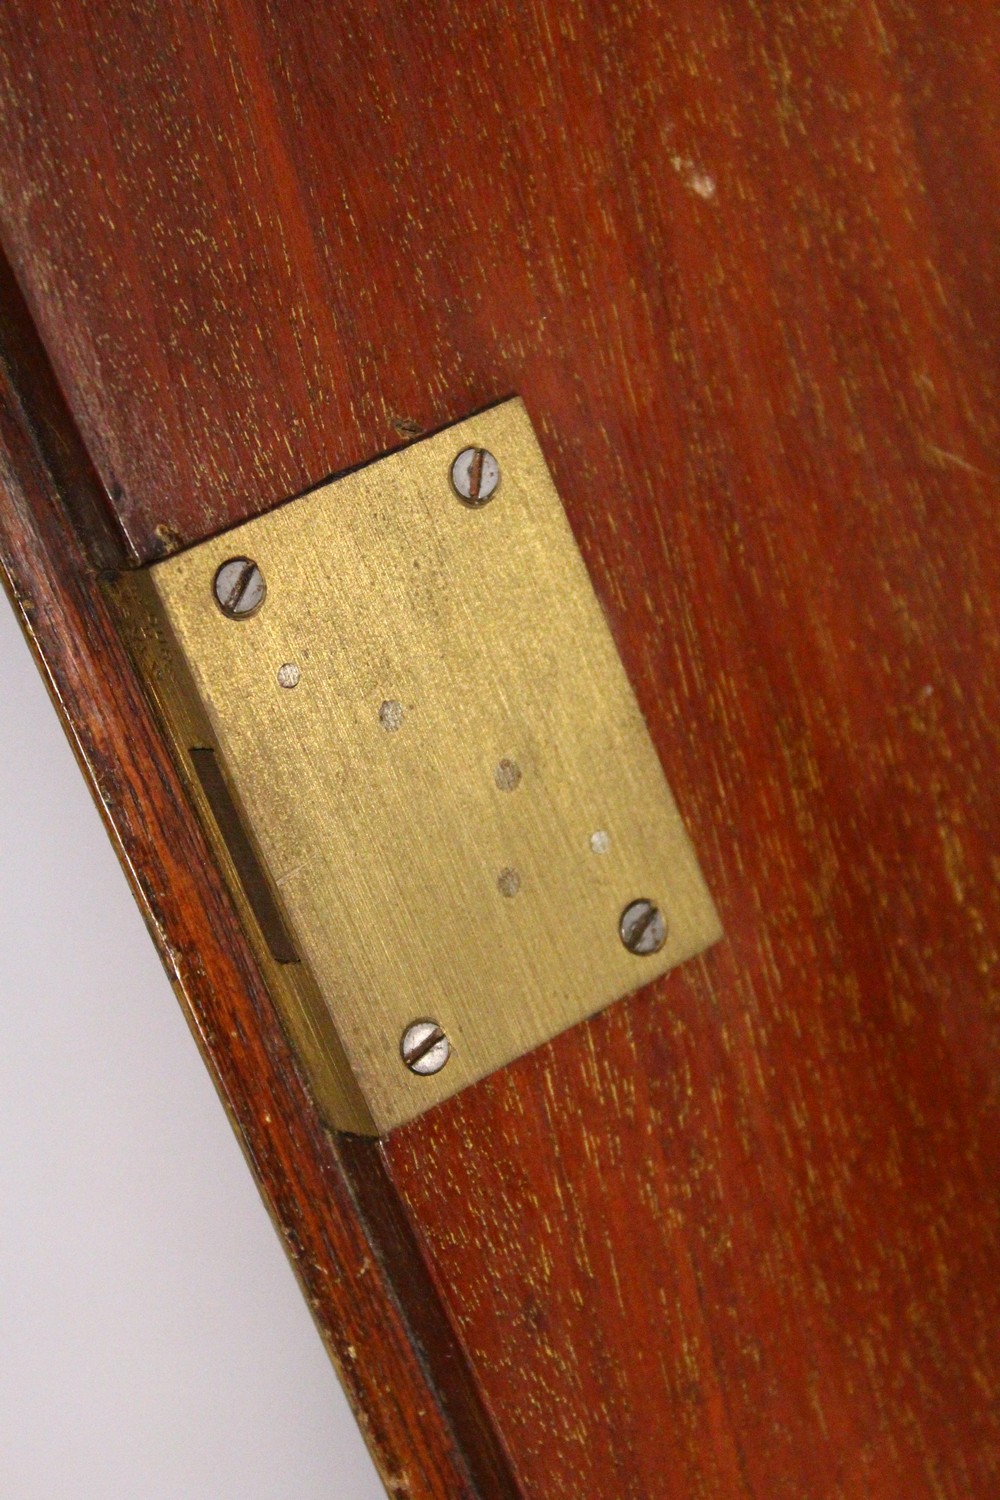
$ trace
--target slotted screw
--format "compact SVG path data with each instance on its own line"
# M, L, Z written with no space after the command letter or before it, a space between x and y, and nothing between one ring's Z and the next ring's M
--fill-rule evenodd
M451 471L452 484L460 499L470 507L476 508L486 504L496 491L500 478L499 464L493 454L484 449L471 447L462 450L454 460Z
M432 1020L419 1020L410 1024L404 1032L401 1042L401 1053L404 1063L412 1072L424 1076L436 1074L444 1067L450 1057L450 1044L448 1038L438 1023Z
M235 619L244 619L255 613L263 603L266 592L265 580L257 563L245 557L235 557L224 562L216 572L214 582L214 595L221 610L229 617Z
M621 940L628 951L638 956L647 956L658 952L665 944L667 933L667 923L660 909L650 900L643 898L634 901L627 906L621 916L619 927Z

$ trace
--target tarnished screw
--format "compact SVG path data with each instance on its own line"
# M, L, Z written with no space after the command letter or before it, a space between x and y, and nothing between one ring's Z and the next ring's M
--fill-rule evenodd
M645 897L634 901L627 906L621 916L619 927L620 937L625 947L632 953L639 956L648 956L661 950L666 940L667 925L663 914L655 904Z
M434 1075L444 1067L450 1057L450 1043L442 1028L433 1020L419 1020L410 1024L404 1032L401 1042L401 1055L407 1067L413 1072L420 1075Z
M478 507L486 504L496 491L500 477L499 465L495 457L487 450L476 448L467 448L458 454L452 465L451 474L452 483L460 499L471 507Z
M221 610L229 617L235 619L244 619L255 613L263 603L266 592L265 581L258 565L253 561L244 557L235 557L224 562L216 572L214 582L214 595Z

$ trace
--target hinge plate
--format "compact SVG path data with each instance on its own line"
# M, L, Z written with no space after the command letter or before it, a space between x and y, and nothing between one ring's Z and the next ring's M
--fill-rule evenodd
M721 935L717 916L522 403L516 398L386 457L125 580L132 636L199 801L208 796L216 824L238 819L243 856L228 832L225 857L255 939L264 943L245 865L256 860L282 937L263 955L276 998L331 1124L368 1133L385 1133L705 948ZM232 619L216 602L217 571L233 557L255 561L267 590L255 613ZM478 508L462 503L450 477L456 454L468 447L495 455L501 477L493 498ZM449 1038L450 1057L437 1074L414 1074L401 1057L401 1039L410 1022L434 1020ZM623 910L636 898L651 898L667 917L661 950L641 957L625 948L619 930ZM223 786L228 814L194 770L191 750L215 752L210 778Z

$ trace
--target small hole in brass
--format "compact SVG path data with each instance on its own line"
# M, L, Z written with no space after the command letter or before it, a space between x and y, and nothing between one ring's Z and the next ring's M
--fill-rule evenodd
M396 732L401 728L405 715L404 707L398 700L389 700L383 702L379 710L379 719L382 726L387 732Z
M516 761L505 757L500 761L495 770L494 775L495 784L499 790L509 792L516 790L522 779L522 772Z

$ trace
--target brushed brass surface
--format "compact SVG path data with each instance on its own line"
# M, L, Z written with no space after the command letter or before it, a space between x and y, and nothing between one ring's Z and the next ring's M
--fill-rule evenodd
M346 475L291 503L151 567L126 585L139 656L182 753L201 745L215 750L300 962L269 964L275 993L331 1124L383 1134L703 949L720 936L719 921L521 401L512 400ZM253 559L267 584L265 602L245 619L226 616L213 594L218 569L230 558ZM454 458L467 447L489 450L501 468L496 494L478 509L459 502L450 479ZM419 1018L435 1019L451 1042L447 1066L429 1077L413 1073L401 1061L401 1036ZM665 945L645 957L626 950L618 931L624 907L644 896L658 905L668 921Z

